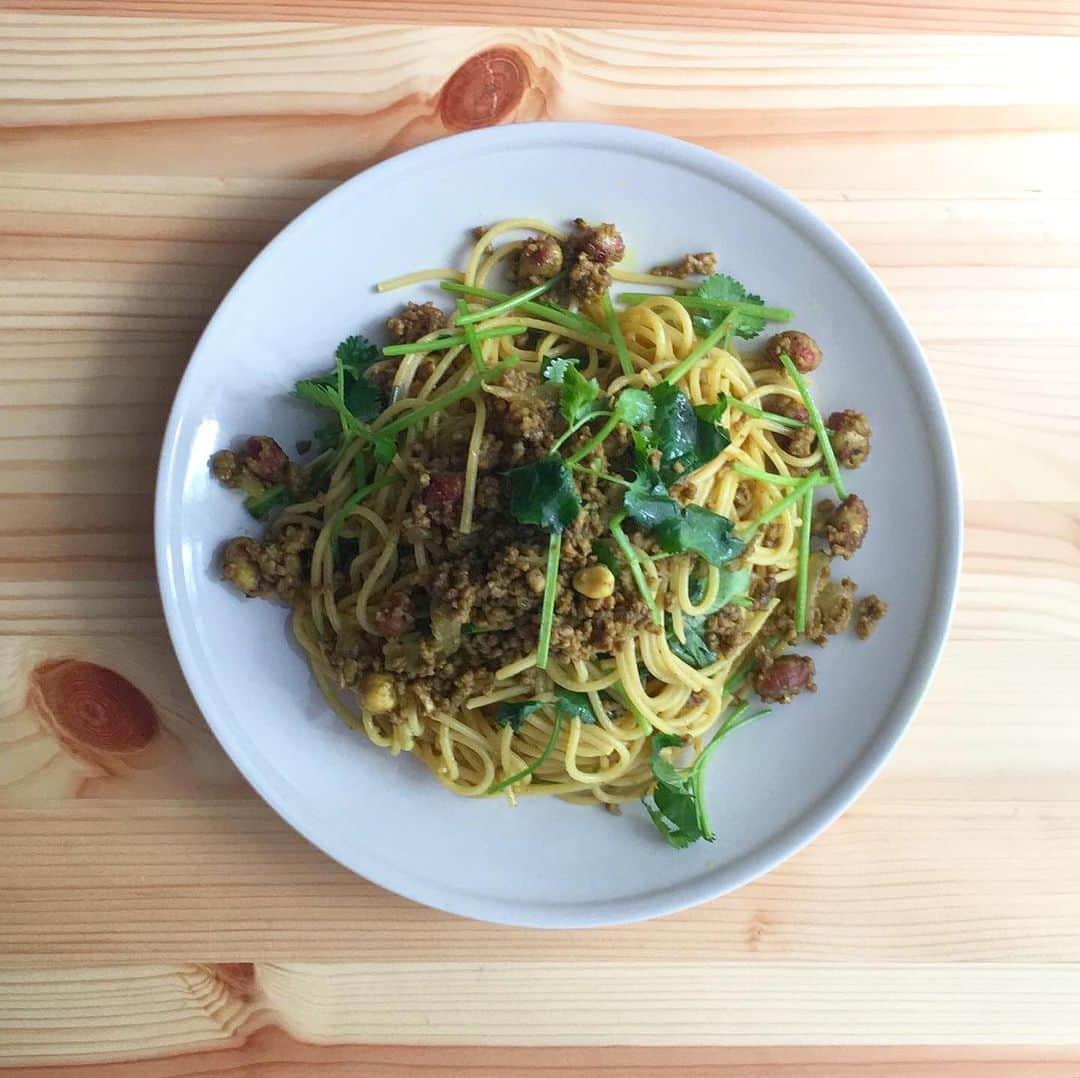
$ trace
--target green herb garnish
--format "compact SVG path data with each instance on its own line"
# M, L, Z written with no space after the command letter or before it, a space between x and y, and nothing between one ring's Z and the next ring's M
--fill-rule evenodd
M682 622L684 640L680 640L675 633L670 615L667 620L667 639L672 652L685 662L697 669L703 668L716 660L717 656L707 645L702 634L706 620L729 603L738 602L748 591L752 576L750 568L728 570L721 568L719 584L716 596L707 608L697 615L683 615ZM693 577L690 587L690 600L696 607L704 596L705 578Z
M550 532L545 582L537 649L537 667L544 670L548 662L561 550L561 535L564 529L573 522L582 508L569 468L558 454L551 453L535 462L512 470L509 474L511 493L511 512L520 523L539 525Z
M243 503L246 510L257 519L262 520L272 511L289 503L291 499L288 489L282 484L276 484L269 487L263 492L246 497Z
M398 356L415 353L424 353L469 344L468 339L463 333L449 336L441 336L422 341L387 346L383 350L383 355L387 357ZM506 336L515 336L525 332L527 327L520 325L510 325L478 330L476 334L476 340L484 340Z
M542 702L531 700L519 702L505 701L499 704L495 716L495 722L497 726L502 727L509 725L515 733L519 732L526 717L545 706Z
M799 481L786 495L775 503L750 524L745 533L748 536L753 535L759 529L773 520L791 505L799 501L807 491L823 483L826 479L819 473L815 472Z
M725 409L721 404L692 406L688 396L672 384L662 383L649 391L655 408L649 440L661 452L660 475L666 484L670 485L714 459L730 444L730 437L726 429L720 425Z
M547 320L585 335L591 335L589 343L600 347L610 343L597 325L587 319L547 299L543 303L531 301L518 302L517 306L523 313ZM497 302L512 298L508 294L467 285L455 281L443 280L439 286L447 291L492 300ZM490 307L486 313L490 316Z
M601 301L601 307L609 333L613 341L617 358L624 375L631 376L636 372L633 363L614 310L609 292L604 292Z
M840 500L847 498L846 490L842 481L834 452L820 413L809 390L808 385L787 354L780 354L781 363L799 392L818 438L830 480Z
M764 308L764 302L760 296L748 292L741 283L729 275L716 274L706 278L689 294L693 297L705 301L715 309L694 317L695 328L701 337L708 334L722 321L727 323L729 333L749 340L756 336L765 328L766 320L755 308Z
M729 715L709 742L688 767L680 768L661 754L665 749L683 747L682 739L674 734L654 733L652 737L651 767L655 780L651 803L643 797L643 803L656 827L672 847L681 849L702 838L710 842L716 839L708 820L705 802L704 779L706 765L720 742L736 729L769 714L769 708L747 715L750 704L744 703Z
M708 299L691 294L676 294L669 297L688 309L712 312L726 312L739 305L723 301ZM752 318L773 322L787 323L793 318L792 311L783 308L760 306L748 302L747 315ZM623 292L618 297L621 302L635 304L645 300L654 298L663 293Z
M752 405L747 404L737 398L724 395L721 399L724 404L751 416L782 426L794 429L803 429L807 424L786 416L764 410Z
M360 430L360 424L369 422L381 413L386 403L381 391L368 380L365 372L382 358L376 346L362 336L354 335L341 342L335 351L335 368L323 376L297 381L294 389L295 395L301 399L337 413L339 425L320 428L315 435L321 445L331 445L342 433L353 434Z
M455 325L464 325L500 316L530 301L554 288L567 274L563 272L540 284L524 290L516 294L508 296L482 311L460 314L455 319Z
M805 632L807 607L808 573L813 504L813 486L808 486L803 494L802 503L802 517L799 541L799 555L797 573L797 584L795 614L795 628L797 633L801 634Z
M531 764L515 774L491 786L486 793L492 795L516 784L534 772L550 755L556 745L562 721L562 714L556 713L549 739L538 758Z

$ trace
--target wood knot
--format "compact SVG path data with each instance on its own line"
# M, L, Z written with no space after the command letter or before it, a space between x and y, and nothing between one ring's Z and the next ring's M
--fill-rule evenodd
M258 993L255 968L252 962L226 962L224 963L208 963L205 967L208 972L222 987L230 997L245 1002L253 1001Z
M439 113L445 127L456 130L465 130L496 124L516 108L530 83L528 64L523 54L509 47L497 47L479 53L465 61L449 78L442 89L439 102Z
M148 746L159 731L159 719L150 701L135 685L113 670L82 660L65 659L42 662L30 673L28 704L49 723L62 743L76 756L96 758L97 754L127 755L139 752Z

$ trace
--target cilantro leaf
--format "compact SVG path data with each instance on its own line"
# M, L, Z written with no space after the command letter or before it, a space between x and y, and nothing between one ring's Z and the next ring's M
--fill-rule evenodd
M529 700L521 702L501 702L496 710L495 721L496 725L500 727L510 725L515 733L519 731L526 717L544 706L541 702Z
M656 782L652 792L653 803L642 799L650 816L669 844L676 848L685 848L703 836L688 769L679 768L660 754L664 748L682 748L682 739L676 735L657 733L652 736L650 764Z
M511 470L509 474L511 493L511 511L518 522L538 525L556 534L572 523L582 508L569 468L557 454L549 454L537 461Z
M371 422L385 409L386 401L382 392L366 378L359 378L347 385L344 398L346 407L353 416L362 422Z
M718 303L717 312L694 315L693 321L695 329L699 336L705 337L717 327L734 304L745 306L765 306L761 296L748 292L742 284L732 277L722 274L716 274L704 279L689 295ZM741 308L731 325L732 334L745 339L751 339L761 333L767 320Z
M648 392L635 388L627 388L621 392L615 404L614 415L629 426L636 429L648 424L653 420L656 408L654 401Z
M623 505L628 516L647 529L653 531L666 524L670 524L679 520L681 507L671 497L662 483L639 476L624 495Z
M335 411L340 411L342 402L335 387L322 378L316 379L306 379L296 382L294 392L297 397L309 403Z
M670 649L679 658L695 669L700 669L715 661L717 656L706 644L701 632L704 622L704 617L683 617L684 641L680 641L674 633L669 616L667 627L667 638Z
M560 386L560 410L569 427L574 428L581 425L586 419L600 411L600 386L594 378L586 380L568 359L556 359L551 362L544 372L545 379L552 383Z
M678 518L665 520L652 529L663 550L670 553L695 552L713 565L720 566L742 552L746 543L733 534L733 524L730 519L698 505L692 504L679 508Z
M713 601L701 614L692 616L684 615L682 622L684 641L680 641L675 634L669 616L666 627L669 646L674 654L697 670L714 661L718 657L707 645L702 634L707 618L730 603L735 602L747 593L751 580L751 569L730 570L719 568L720 577L718 591ZM706 584L705 577L696 576L690 581L689 596L693 605L698 605L704 596Z
M340 361L345 372L356 378L362 377L366 370L381 359L381 353L377 346L361 335L353 335L348 337L340 343L335 351L335 359Z
M599 562L605 566L617 576L619 571L618 563L614 552L608 543L600 540L593 540L591 548L593 553Z
M652 794L652 805L643 797L643 802L652 820L670 846L684 848L701 838L711 842L716 839L708 820L705 804L704 778L706 765L719 743L734 730L768 714L767 708L748 715L750 704L745 703L733 711L721 724L711 740L688 767L680 768L660 754L666 748L682 746L682 740L675 735L657 733L652 736L651 766L655 782Z
M301 399L336 412L340 422L336 432L332 426L321 428L316 436L322 446L334 445L334 438L342 431L355 433L357 422L366 423L377 417L387 405L383 394L366 376L366 371L382 358L378 348L364 337L355 334L340 342L335 351L335 368L325 375L298 381L293 392Z
M556 712L567 718L577 718L584 724L595 724L597 720L587 695L557 686L555 691L556 699Z
M723 607L746 596L752 581L752 573L748 566L733 571L722 567L719 570L719 585L716 597L701 616L707 616L719 610ZM706 584L704 577L694 577L691 581L689 591L691 600L696 606L704 596Z
M715 458L731 443L729 433L718 423L724 412L720 405L707 405L693 406L686 394L673 385L662 383L650 390L655 409L651 439L653 445L661 451L660 475L668 485L689 474Z

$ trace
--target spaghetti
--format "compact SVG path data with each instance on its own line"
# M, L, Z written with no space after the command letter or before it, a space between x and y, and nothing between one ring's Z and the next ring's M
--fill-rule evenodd
M619 272L623 241L611 226L562 228L518 218L481 230L461 268L420 271L383 283L381 291L437 280L456 305L452 315L412 303L396 325L400 343L382 352L357 337L341 345L333 373L298 384L298 394L330 411L319 453L304 467L288 461L273 439L257 438L213 458L215 475L247 491L249 509L271 519L261 540L240 536L225 548L224 574L248 595L277 595L292 604L292 629L330 706L343 721L392 754L411 752L448 788L461 795L554 796L615 807L653 792L652 817L673 846L711 835L700 799L700 766L675 767L669 757L683 746L697 747L722 716L721 737L749 718L743 698L752 683L766 699L784 700L812 684L813 663L793 668L782 647L806 634L819 641L848 622L854 587L829 580L828 557L862 541L867 514L849 499L818 523L825 552L810 549L812 491L854 460L852 421L823 426L802 376L802 334L779 334L783 352L747 359L734 342L756 335L776 312L726 277L696 281ZM616 279L667 291L629 294L628 305L615 307L609 289ZM680 819L679 790L697 822ZM508 293L498 287L506 273L520 290Z

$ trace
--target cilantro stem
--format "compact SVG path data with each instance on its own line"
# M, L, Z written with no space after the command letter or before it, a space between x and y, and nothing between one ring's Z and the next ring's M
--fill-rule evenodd
M556 744L561 725L562 714L556 711L551 733L547 742L539 757L534 762L515 774L491 786L487 791L488 795L492 795L518 783L531 774L549 757Z
M791 491L760 515L750 526L745 535L750 536L763 526L769 523L790 506L802 498L808 490L812 491L814 487L824 482L825 478L819 473L814 473L798 482Z
M799 392L809 415L811 423L815 430L830 479L838 497L842 500L846 498L847 494L841 478L833 449L819 411L812 397L808 385L787 354L783 352L780 356L781 363Z
M404 430L421 423L433 415L476 391L482 385L499 377L507 370L517 366L521 357L513 355L494 365L483 369L462 384L431 400L413 411L390 422L373 432L377 436L393 436ZM482 337L483 333L478 333L477 337Z
M567 460L567 465L573 466L590 453L601 446L603 442L615 429L621 419L616 415L611 415L598 432L591 438Z
M571 466L574 470L589 474L606 481L629 489L634 485L623 478L579 464L572 464Z
M517 304L521 311L582 333L598 333L600 327L582 316L552 302L540 303L527 301ZM448 280L441 282L441 287L446 291L497 301L512 298L505 293L469 286ZM598 336L595 343L606 344L606 340ZM490 307L485 313L490 318Z
M795 630L800 634L804 633L806 626L806 615L808 580L808 571L811 531L811 520L813 508L813 487L807 487L803 495L801 508L802 516L800 535L795 614Z
M538 638L537 655L537 668L544 670L548 662L558 580L558 568L561 555L561 546L562 534L561 530L552 532L549 538L549 548L545 576L545 585Z
M474 360L474 364L477 370L483 369L484 364L476 330L471 323L464 326L464 333ZM468 306L464 300L459 300L456 305L460 315L468 313Z
M272 510L289 502L289 492L284 484L274 484L261 493L248 496L243 503L246 510L255 518L261 520Z
M638 555L622 528L621 525L627 514L624 510L611 519L609 528L615 541L627 562L636 585L656 624L662 625L662 617L654 596L645 578Z
M604 315L608 331L612 337L616 354L624 375L631 376L636 372L627 347L612 304L610 292L604 292L601 301L601 308Z
M687 357L683 360L666 375L663 381L670 385L675 385L713 348L728 331L732 314L729 314L693 349Z
M747 314L767 321L778 322L789 322L793 316L791 311L783 308L767 307L749 303L715 300L699 297L674 294L669 297L687 308ZM620 294L619 298L623 303L634 304L657 297L658 293L641 293L627 292Z
M800 482L800 477L786 476L772 473L744 465L737 461L733 466L733 470L744 477L766 482L779 486L791 486Z
M747 415L768 421L792 429L803 429L807 424L791 418L761 409L729 396L726 399L729 406L738 410Z
M383 349L383 356L397 356L415 353L424 353L467 344L469 339L463 334L438 337L432 339L405 344L391 345ZM509 325L480 330L476 332L477 341L506 336L514 336L526 332L527 327L520 325Z
M556 275L548 280L506 298L481 311L471 312L458 316L455 320L455 324L461 326L499 316L551 290L566 276L565 272Z

